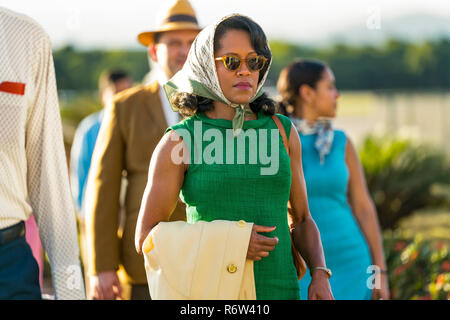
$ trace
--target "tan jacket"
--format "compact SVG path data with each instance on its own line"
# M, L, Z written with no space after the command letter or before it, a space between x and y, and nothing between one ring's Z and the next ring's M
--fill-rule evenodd
M115 96L113 104L107 107L95 147L86 193L86 215L89 264L89 274L96 274L102 271L116 270L121 264L126 273L126 282L134 284L146 284L146 279L143 256L136 254L134 242L136 224L140 206L147 180L149 164L153 151L163 135L167 125L159 95L159 85L157 81L145 86L138 86L124 91ZM119 197L122 174L126 175L128 182L125 199L125 223L122 237L118 237L119 211ZM172 215L171 220L185 220L185 210L183 205L179 203Z
M196 300L256 300L256 295L253 268L253 261L246 259L247 251L253 224L242 221L237 222L233 221L216 220L211 222L200 221L194 224L190 224L181 221L173 222L161 222L154 227L144 242L143 248L149 288L152 299L157 300L189 299Z

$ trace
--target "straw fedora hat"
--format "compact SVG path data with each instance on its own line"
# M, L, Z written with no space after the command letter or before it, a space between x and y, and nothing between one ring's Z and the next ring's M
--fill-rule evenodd
M198 24L195 12L190 4L188 0L176 0L172 1L168 8L163 14L156 27L155 30L143 32L138 35L138 41L145 46L147 46L153 43L155 33L160 32L179 30L196 30L200 31L201 29Z

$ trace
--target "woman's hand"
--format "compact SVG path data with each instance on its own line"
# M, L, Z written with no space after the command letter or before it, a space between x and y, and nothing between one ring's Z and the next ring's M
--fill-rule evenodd
M315 270L312 274L312 279L308 291L308 300L334 300L333 293L332 295L331 289L328 278L328 275L322 270Z
M269 251L273 251L275 247L278 243L279 239L276 237L271 238L260 235L258 232L273 232L276 228L275 226L271 227L258 225L254 224L252 230L246 258L251 260L258 261L265 257L269 256Z
M380 284L380 288L374 288L372 291L372 300L388 300L390 299L390 295L388 282L388 278L387 274L383 273L380 274L381 279Z

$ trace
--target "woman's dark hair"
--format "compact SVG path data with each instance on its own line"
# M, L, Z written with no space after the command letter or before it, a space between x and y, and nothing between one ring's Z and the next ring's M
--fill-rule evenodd
M325 63L315 60L310 60L296 59L283 69L280 74L277 83L277 88L281 96L281 101L278 102L277 106L278 112L288 116L292 114L299 98L299 90L302 85L307 85L315 89L318 81L322 79L324 71L327 67Z
M272 58L271 52L268 46L266 37L261 27L256 22L245 16L237 15L233 15L220 22L215 31L214 40L214 53L220 49L220 41L229 30L242 30L249 34L251 44L257 54L264 56L269 60L259 74L259 82L261 81L269 66ZM179 109L180 113L184 116L190 116L198 112L208 111L214 109L213 100L198 96L193 94L183 93L177 93L172 96L171 103ZM275 114L275 102L264 93L250 104L251 109L255 114L262 110L266 114L271 115Z
M99 92L103 91L108 87L112 85L115 85L118 81L122 79L128 78L131 76L126 71L119 69L116 70L114 69L110 70L105 70L100 74L98 84L98 88Z
M268 46L267 41L265 34L260 26L248 17L239 15L234 15L222 21L217 27L215 31L214 40L214 53L221 49L220 42L224 35L230 30L238 30L247 32L249 35L251 44L257 54L265 57L269 60L264 67L260 72L259 81L261 81L269 66L269 64L272 58L271 52Z

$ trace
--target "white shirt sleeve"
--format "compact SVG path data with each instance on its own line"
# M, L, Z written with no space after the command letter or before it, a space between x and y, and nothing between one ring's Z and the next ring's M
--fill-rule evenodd
M31 104L27 116L25 145L27 161L27 183L29 199L38 224L41 240L51 263L53 285L56 299L85 299L85 294L79 259L79 253L75 213L70 190L67 164L63 140L62 127L56 87L55 75L50 41L43 31L42 37L33 39L34 52L30 53L33 79L33 94L30 99Z

